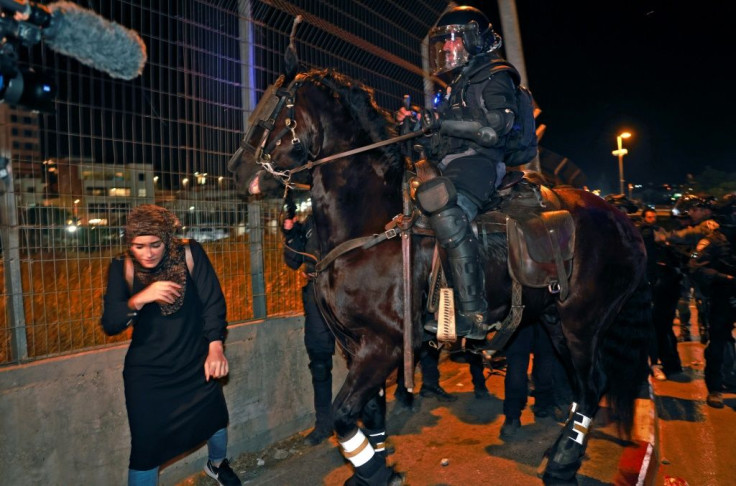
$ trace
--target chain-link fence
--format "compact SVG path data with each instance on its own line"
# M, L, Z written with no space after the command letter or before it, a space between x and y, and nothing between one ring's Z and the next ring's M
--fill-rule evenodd
M448 2L422 0L364 1L256 0L131 2L123 0L82 1L79 6L139 32L147 47L148 60L142 75L131 81L113 79L66 56L56 54L41 43L29 48L15 42L19 67L32 68L58 89L53 113L35 113L25 107L0 103L0 147L8 165L0 211L0 317L0 364L21 362L128 340L129 334L107 337L99 326L107 268L112 257L124 251L122 231L128 211L141 203L155 203L173 210L183 223L182 235L202 242L217 271L228 301L228 321L235 322L300 311L301 277L283 264L279 225L280 201L246 202L237 197L225 163L240 142L248 116L263 91L278 76L295 15L303 16L296 35L298 55L304 68L332 67L374 88L379 105L394 111L405 93L423 100L421 39L445 8ZM0 68L11 61L2 50Z

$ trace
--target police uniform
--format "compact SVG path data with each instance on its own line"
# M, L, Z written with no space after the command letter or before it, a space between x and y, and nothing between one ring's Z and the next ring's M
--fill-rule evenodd
M425 143L425 153L442 171L442 176L424 182L417 190L416 196L419 207L427 214L439 244L446 252L459 311L456 320L457 334L472 339L484 339L488 331L484 279L479 257L478 242L471 229L470 223L492 196L505 172L504 158L506 137L513 127L516 119L516 88L512 74L515 70L492 71L493 64L501 59L497 53L501 40L484 14L473 7L455 7L443 15L429 34L430 68L433 74L447 77L454 76L444 99L436 109L442 128ZM495 135L491 142L478 140L453 131L443 131L446 126L458 126L463 122L476 122L477 126L490 128ZM431 323L426 327L429 332L436 332L436 323Z
M726 344L732 342L733 325L736 320L736 311L734 307L736 299L736 263L731 245L724 234L717 230L698 242L696 249L692 255L689 264L691 275L702 291L708 296L710 301L709 312L710 340L704 352L705 362L705 380L708 391L707 404L718 409L724 407L721 395L723 388L723 378L722 369Z
M302 289L302 298L305 318L304 331L304 341L310 362L309 367L312 377L314 396L314 405L316 417L315 429L307 436L306 441L312 445L316 445L332 434L333 422L331 417L333 356L335 351L335 340L316 304L313 281L310 276L314 271L315 261L304 254L317 255L317 244L313 229L313 219L311 215L302 223L295 222L291 230L283 230L285 237L284 258L287 266L297 271L304 263L308 279L306 284Z

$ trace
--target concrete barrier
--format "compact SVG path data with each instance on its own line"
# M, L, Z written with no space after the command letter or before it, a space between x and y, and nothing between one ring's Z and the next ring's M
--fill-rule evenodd
M127 344L0 369L0 463L3 469L0 484L47 484L52 485L85 484L126 485L130 439L123 393L122 368ZM225 351L230 364L230 375L225 384L225 392L230 414L228 455L232 456L256 451L311 426L313 422L312 390L306 351L303 342L303 316L297 316L230 325ZM161 486L172 485L201 470L206 457L206 446L164 468L160 480ZM342 383L345 375L344 359L338 357L335 361L335 387Z

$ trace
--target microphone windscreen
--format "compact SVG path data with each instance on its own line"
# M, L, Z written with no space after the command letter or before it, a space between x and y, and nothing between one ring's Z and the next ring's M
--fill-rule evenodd
M147 59L146 46L137 32L105 19L94 12L80 7L72 2L60 1L47 5L53 16L49 27L43 31L45 43L53 50L73 58L83 64L104 72L115 78L130 80L141 74Z

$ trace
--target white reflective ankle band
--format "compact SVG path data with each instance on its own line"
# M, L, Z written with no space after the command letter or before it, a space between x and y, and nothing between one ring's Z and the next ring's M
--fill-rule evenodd
M386 434L384 430L383 432L373 433L374 434L369 434L370 437L374 439L371 443L375 442L375 437L376 438L379 437L383 438L379 441L381 442L376 442L373 447L376 453L377 452L382 452L384 451L386 446L385 442L385 438Z
M371 460L375 454L375 452L369 441L359 428L354 436L345 441L339 441L343 449L345 458L347 459L356 467L362 466Z
M569 412L568 419L567 417L566 423L568 423L572 420L575 413L577 411L578 405L576 402L572 402Z
M581 445L583 445L583 441L589 430L590 425L592 421L592 418L587 417L579 413L575 413L575 420L572 428L572 432L575 436L569 438Z

